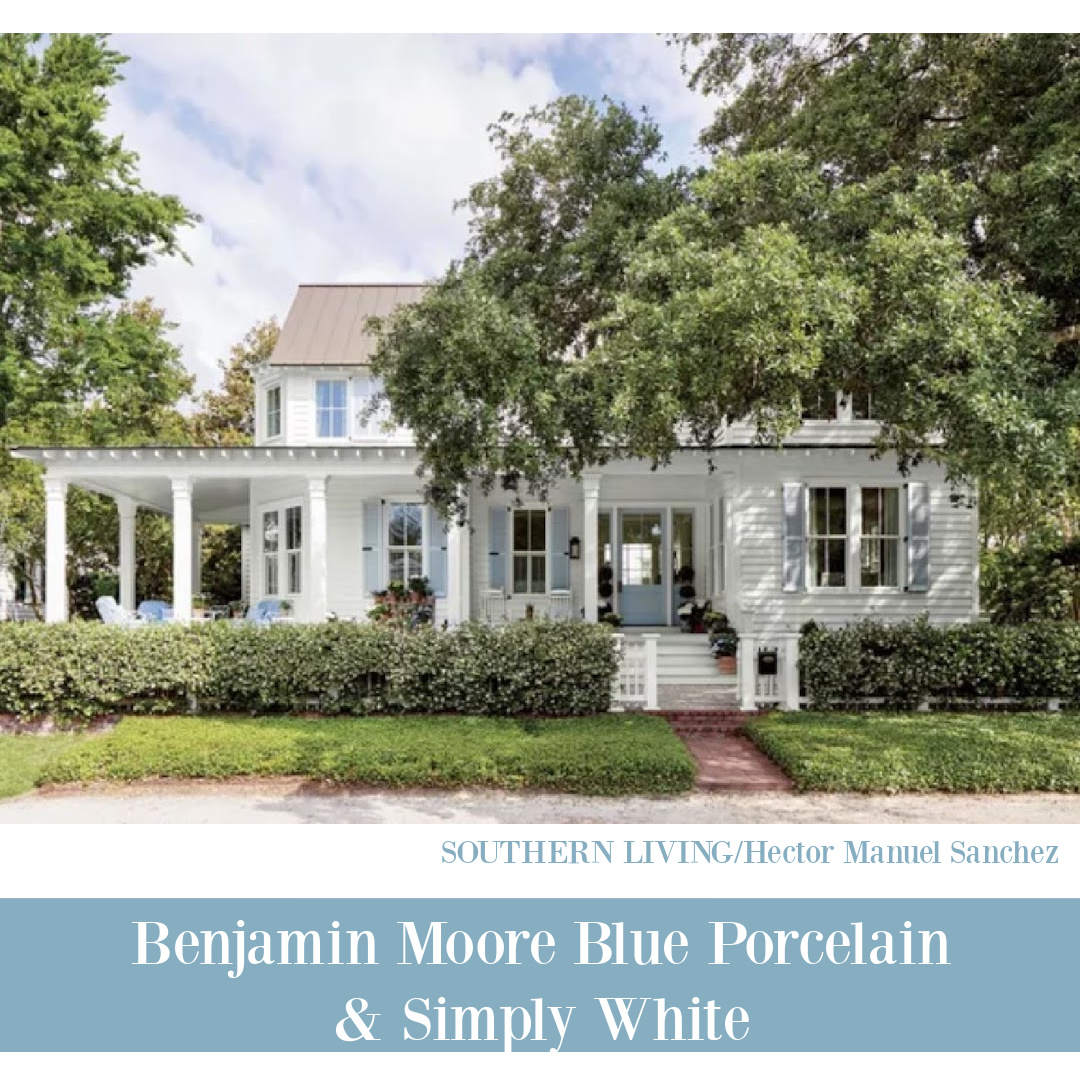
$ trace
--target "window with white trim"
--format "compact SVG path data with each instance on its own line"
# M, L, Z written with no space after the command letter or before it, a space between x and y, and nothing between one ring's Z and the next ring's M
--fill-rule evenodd
M282 386L278 384L267 388L265 396L265 433L267 439L281 436L282 426L282 411L281 407L282 397Z
M263 512L262 548L263 554L263 593L268 596L278 596L279 581L280 515L278 510Z
M348 433L348 382L342 379L320 379L315 382L316 398L316 434L318 438L345 438Z
M851 417L855 420L868 420L873 419L873 399L870 391L855 391L850 396Z
M847 542L847 489L839 487L811 487L808 492L809 506L809 533L808 537L809 583L811 588L842 588L846 586Z
M802 403L801 415L803 420L835 420L837 416L837 400L835 391L821 391L809 393Z
M400 582L407 586L411 579L423 576L423 528L424 506L419 503L391 503L388 507L387 522L388 580Z
M293 595L301 593L302 571L302 513L300 505L285 508L285 547L287 591Z
M514 509L512 524L512 570L513 592L519 594L544 594L546 590L547 538L547 512L543 509Z
M900 490L896 487L864 487L861 493L860 587L865 588L898 588L900 584L900 561L901 543L900 520Z

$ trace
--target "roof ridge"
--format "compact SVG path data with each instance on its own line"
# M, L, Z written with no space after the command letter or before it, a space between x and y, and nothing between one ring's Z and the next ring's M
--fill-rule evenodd
M398 281L394 282L338 282L328 283L314 282L300 283L296 288L366 288L431 287L434 283L430 281Z

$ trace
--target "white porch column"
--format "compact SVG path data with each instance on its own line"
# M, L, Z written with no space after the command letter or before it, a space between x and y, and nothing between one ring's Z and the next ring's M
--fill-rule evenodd
M133 612L137 606L136 593L136 527L137 505L134 500L126 496L115 497L119 518L119 604L128 611Z
M470 522L471 516L471 506L469 507L470 517L461 528L460 545L461 550L462 580L459 608L459 613L462 623L471 620L471 591L472 587L471 576L471 547L472 527Z
M600 476L595 473L588 473L582 477L584 506L582 548L583 568L583 601L584 621L589 622L596 622L598 617L598 568L599 556L598 543L599 492Z
M67 553L66 499L68 484L67 480L54 476L46 475L44 481L46 504L46 569L45 594L46 622L66 622L68 611L68 603L66 573Z
M241 564L240 599L242 604L247 605L251 603L252 561L252 545L251 541L252 535L250 525L242 525L240 534L241 544Z
M467 556L469 523L462 524L455 520L450 523L447 535L447 619L452 626L468 620L470 579ZM466 502L466 514L469 506Z
M193 482L189 477L172 478L173 514L173 616L177 622L186 623L190 622L192 611L193 528L192 503Z
M753 635L743 634L739 637L737 657L737 662L740 708L745 711L754 711L757 707L756 695L757 683L757 642Z
M191 581L193 594L198 594L202 592L202 550L203 526L201 522L193 521L191 532L191 552L192 562Z
M308 622L325 622L328 612L328 568L327 563L328 543L327 506L326 497L327 477L311 477L308 481L308 505L307 574L306 591L308 595Z

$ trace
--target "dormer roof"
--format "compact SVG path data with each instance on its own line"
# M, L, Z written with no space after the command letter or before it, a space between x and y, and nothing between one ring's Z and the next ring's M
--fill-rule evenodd
M377 342L365 327L370 316L387 316L402 304L416 303L429 287L421 283L379 283L375 284L308 284L300 286L283 325L278 342L269 362L273 366L318 366L367 365Z

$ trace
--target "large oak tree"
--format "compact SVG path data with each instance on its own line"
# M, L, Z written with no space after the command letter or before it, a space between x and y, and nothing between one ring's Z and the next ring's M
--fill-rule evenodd
M957 482L1006 473L1006 487L1046 493L1068 478L1079 396L1076 375L1077 199L1076 42L1068 35L1026 41L1001 36L693 36L691 81L727 101L704 137L713 161L694 175L663 172L657 129L622 109L569 99L494 126L493 140L504 161L501 175L475 187L463 204L470 213L469 247L420 304L389 321L375 360L397 417L416 431L431 496L446 505L469 477L544 490L554 477L632 453L663 463L677 447L675 432L708 449L731 421L750 417L764 441L779 441L795 427L806 404L837 388L872 392L886 447L907 463L929 456L943 460Z

